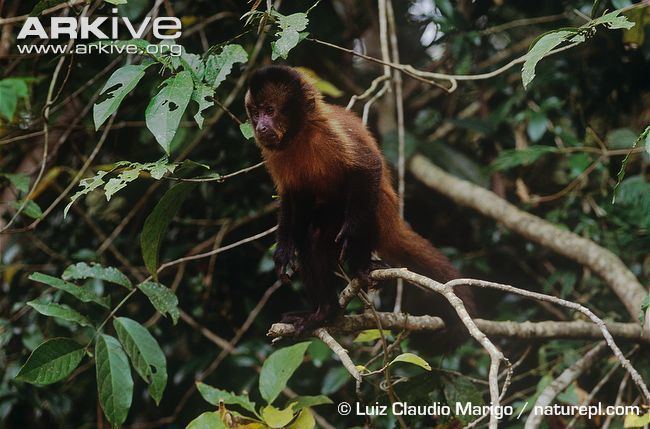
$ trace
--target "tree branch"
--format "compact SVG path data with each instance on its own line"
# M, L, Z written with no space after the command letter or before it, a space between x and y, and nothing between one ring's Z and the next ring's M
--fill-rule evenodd
M559 228L547 221L519 209L490 191L464 180L459 179L439 168L422 155L415 155L410 163L409 170L424 184L448 197L458 204L469 207L496 220L508 228L539 244L580 263L598 274L616 294L625 306L634 321L640 309L639 305L647 294L644 288L633 274L615 254L591 241L576 234Z

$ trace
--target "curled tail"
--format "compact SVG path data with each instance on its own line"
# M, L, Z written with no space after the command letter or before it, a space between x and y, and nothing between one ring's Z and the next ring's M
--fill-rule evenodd
M415 232L402 220L396 217L391 223L384 220L385 229L380 234L382 240L378 249L381 258L392 266L397 267L405 267L414 272L425 276L442 283L460 277L460 273L443 254L425 239ZM448 327L439 335L435 335L433 341L436 351L449 351L460 345L468 336L468 332L455 311L444 297L436 293L413 287L405 287L402 306L404 311L410 314L419 315L427 314L441 317ZM472 318L477 314L471 288L461 286L454 289L455 293L464 303L466 309ZM431 343L432 339L429 334L427 342ZM420 340L424 340L428 336L422 335Z

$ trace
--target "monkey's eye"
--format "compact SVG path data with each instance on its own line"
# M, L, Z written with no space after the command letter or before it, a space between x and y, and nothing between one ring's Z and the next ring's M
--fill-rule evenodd
M258 117L258 113L259 113L257 109L250 109L251 117L252 115L253 119L256 119Z
M265 109L265 113L268 115L273 115L275 111L273 107L271 106L267 106Z

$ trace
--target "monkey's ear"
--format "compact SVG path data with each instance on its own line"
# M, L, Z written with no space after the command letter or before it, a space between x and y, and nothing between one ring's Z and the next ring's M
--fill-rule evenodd
M316 108L316 101L315 97L311 96L307 96L305 100L305 107L308 112L313 112Z

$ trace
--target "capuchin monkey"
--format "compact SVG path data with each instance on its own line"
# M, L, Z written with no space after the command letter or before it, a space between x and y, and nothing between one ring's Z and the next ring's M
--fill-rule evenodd
M325 103L320 94L300 73L290 67L273 65L261 68L251 76L245 100L246 111L254 128L255 141L261 150L280 197L279 223L274 261L278 277L287 280L287 267L292 265L296 256L300 275L315 308L314 312L297 313L285 317L284 321L293 324L299 334L327 323L340 313L337 297L337 287L341 282L335 275L340 263L347 264L349 274L366 282L372 266L371 253L375 250L384 262L396 267L404 267L443 283L460 276L458 272L443 254L410 228L399 216L397 195L393 189L391 175L375 140L357 116L341 107ZM466 331L455 312L443 297L409 288L405 292L403 308L408 312L440 316L446 323L448 336L465 338ZM470 314L475 314L473 299L468 288L457 288L456 292L463 300ZM423 303L432 303L430 308L416 308Z

